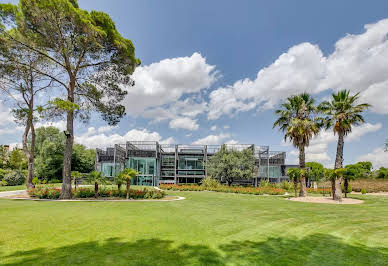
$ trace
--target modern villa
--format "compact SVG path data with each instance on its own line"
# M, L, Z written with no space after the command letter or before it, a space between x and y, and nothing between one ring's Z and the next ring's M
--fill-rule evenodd
M96 156L96 170L100 171L107 177L113 177L125 168L131 168L136 169L140 174L131 183L137 185L145 185L156 186L162 183L174 184L191 183L199 183L207 174L205 162L225 145L227 149L236 150L252 149L254 153L255 161L258 170L256 178L250 181L236 180L236 183L249 183L256 186L261 179L265 179L275 183L288 178L286 174L287 165L285 165L286 153L284 152L270 151L269 146L260 146L253 144L233 144L209 145L161 144L155 141L127 141L127 144L117 144L105 150L97 149Z

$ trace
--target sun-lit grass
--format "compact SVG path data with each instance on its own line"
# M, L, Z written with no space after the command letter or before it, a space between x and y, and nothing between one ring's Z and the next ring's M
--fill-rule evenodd
M22 190L26 189L26 186L24 185L19 185L17 186L0 186L0 192L5 191L9 191Z
M0 200L0 264L15 265L23 264L36 265L186 265L194 264L201 265L386 265L388 261L388 197L376 197L359 195L354 197L365 199L365 203L358 205L335 205L292 202L278 196L262 196L207 192L171 192L169 193L186 197L183 201L164 202L43 202L8 200L4 199Z

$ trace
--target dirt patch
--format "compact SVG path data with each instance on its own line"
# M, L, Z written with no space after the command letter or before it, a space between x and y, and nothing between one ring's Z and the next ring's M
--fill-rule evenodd
M288 200L301 202L316 203L335 204L360 204L364 202L364 201L356 199L348 198L344 198L343 197L342 202L332 200L332 198L330 197L299 197L297 198L288 198Z

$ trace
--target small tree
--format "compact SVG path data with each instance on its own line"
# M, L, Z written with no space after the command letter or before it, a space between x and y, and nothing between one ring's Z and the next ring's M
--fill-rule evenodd
M122 180L122 182L126 182L126 199L129 199L130 184L132 179L137 178L135 177L139 174L135 169L127 168L120 172L118 179Z
M298 197L297 186L300 179L301 173L301 169L297 168L291 168L287 170L287 174L291 180L292 180L294 185L294 189L295 197Z
M72 171L71 173L71 177L72 176L74 181L75 191L77 191L77 182L78 182L77 180L82 176L80 172L76 171Z
M88 176L88 180L90 183L94 183L95 194L95 198L99 197L98 196L99 184L102 184L104 181L104 177L102 173L98 171L92 171Z
M116 180L114 180L116 184L119 191L121 190L121 187L123 183L123 181L119 176L119 174L116 174L115 179Z
M309 162L305 164L308 169L307 173L308 178L317 182L321 180L323 176L324 172L324 168L323 165L317 162Z
M226 181L229 187L235 179L240 179L249 180L253 178L255 171L253 150L249 148L245 149L241 151L233 150L228 150L226 145L222 145L221 149L216 153L206 162L206 166L207 172L210 177L216 178L222 181Z

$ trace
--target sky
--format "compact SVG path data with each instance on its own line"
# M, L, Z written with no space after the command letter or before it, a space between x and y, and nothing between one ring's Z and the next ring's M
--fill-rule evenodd
M303 92L311 93L318 102L330 99L330 94L341 89L349 89L353 93L361 93L360 102L369 102L373 107L365 113L366 123L353 128L353 132L345 138L344 163L348 164L363 160L372 161L374 167L388 166L388 152L384 152L384 143L388 136L388 14L388 1L335 0L319 1L302 0L298 1L243 1L217 0L210 1L154 0L111 0L78 0L82 9L104 11L112 17L120 33L134 43L136 55L142 62L133 75L135 87L126 87L128 95L124 102L127 114L116 127L109 127L96 115L86 125L76 121L75 141L93 148L98 147L102 148L130 140L153 140L165 143L194 144L211 144L232 143L266 145L277 151L287 151L287 163L297 163L298 152L291 144L283 141L283 134L272 127L276 118L274 111L289 96ZM307 160L320 162L327 166L333 166L337 138L330 129L314 138L306 151ZM6 102L0 102L0 143L21 143L22 128L13 123ZM51 124L64 128L64 121L56 121ZM42 121L39 125L46 125L50 122Z

